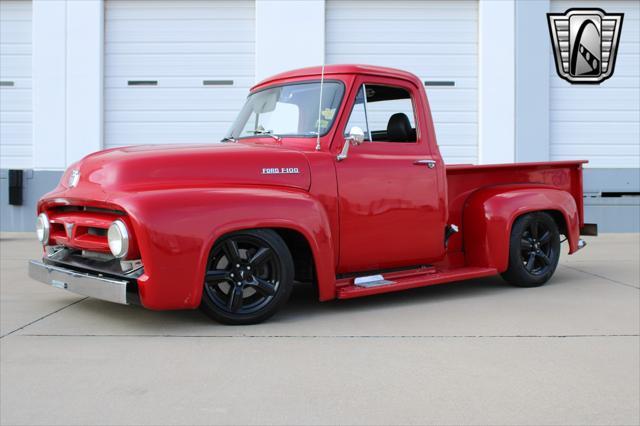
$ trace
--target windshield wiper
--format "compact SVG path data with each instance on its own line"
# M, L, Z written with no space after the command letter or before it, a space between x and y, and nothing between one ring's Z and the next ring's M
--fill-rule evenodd
M262 130L255 130L249 132L253 134L253 135L260 136L268 136L273 138L277 141L279 142L283 139L281 137L273 134L272 131Z
M237 143L239 141L236 138L232 137L225 137L219 141L223 143L229 142L233 143Z

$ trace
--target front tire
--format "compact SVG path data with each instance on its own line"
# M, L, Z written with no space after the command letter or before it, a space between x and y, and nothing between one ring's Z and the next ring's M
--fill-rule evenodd
M535 212L520 217L515 221L511 232L509 254L509 267L501 276L512 285L520 287L532 287L541 286L549 280L556 270L560 255L560 237L557 224L549 214L541 212Z
M224 324L243 325L259 323L269 318L287 302L292 291L294 270L293 259L285 243L277 233L271 230L248 230L227 235L216 242L209 256L201 305L201 309L212 318Z

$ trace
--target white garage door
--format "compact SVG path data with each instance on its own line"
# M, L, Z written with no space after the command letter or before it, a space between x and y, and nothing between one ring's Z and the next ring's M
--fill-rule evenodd
M32 120L31 41L32 5L30 0L17 0L13 1L1 0L0 5L0 163L0 168L32 168Z
M387 66L411 71L429 84L426 88L435 122L438 141L443 155L448 163L476 163L478 158L477 94L478 82L478 1L422 1L408 0L388 1L328 0L326 4L326 63L357 63Z
M553 160L578 159L586 159L590 161L589 167L606 168L640 168L640 3L634 0L626 1L562 1L554 0L551 5L553 12L562 12L573 7L594 7L601 8L610 13L624 13L619 49L613 77L599 85L589 86L572 85L558 77L551 58L550 131L551 156Z
M159 143L202 143L216 142L225 134L254 82L254 2L233 0L226 1L208 0L181 1L125 0L107 0L105 18L105 147L136 144Z

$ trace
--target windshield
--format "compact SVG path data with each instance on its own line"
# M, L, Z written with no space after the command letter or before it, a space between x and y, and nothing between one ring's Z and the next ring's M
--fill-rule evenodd
M237 139L262 135L291 136L305 137L317 136L319 128L321 136L327 133L331 127L343 96L344 88L343 84L333 81L325 81L322 90L322 103L320 120L318 124L320 88L320 82L297 83L269 88L249 95L245 104L226 137Z

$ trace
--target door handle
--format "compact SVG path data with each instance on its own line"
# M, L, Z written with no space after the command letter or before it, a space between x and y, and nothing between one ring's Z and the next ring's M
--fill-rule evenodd
M434 160L416 160L414 163L414 165L426 165L429 169L433 169L436 165L436 161Z

